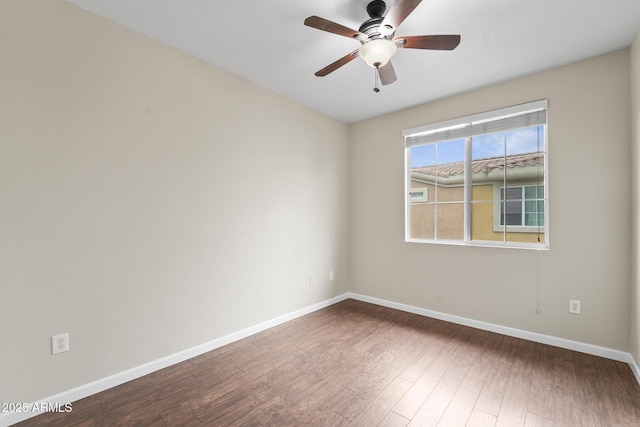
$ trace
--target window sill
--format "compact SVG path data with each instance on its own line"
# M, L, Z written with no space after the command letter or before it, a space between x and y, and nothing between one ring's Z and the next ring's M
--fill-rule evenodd
M417 239L405 239L406 244L407 243L434 244L439 245L461 246L476 247L483 247L506 248L514 249L537 250L549 250L549 245L545 243L508 242L478 241L439 240Z

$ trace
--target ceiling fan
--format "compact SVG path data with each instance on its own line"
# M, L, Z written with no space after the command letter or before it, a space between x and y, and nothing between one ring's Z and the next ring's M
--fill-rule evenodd
M394 68L390 60L399 48L442 50L454 50L460 42L460 35L445 35L395 36L396 29L419 4L423 0L395 0L385 16L386 4L381 0L373 0L367 6L367 12L370 18L363 23L357 31L339 24L317 16L311 16L305 19L304 24L307 26L354 39L361 43L360 47L315 73L319 77L325 76L353 60L357 57L361 57L368 65L376 69L376 84L373 91L378 92L377 81L378 74L383 85L388 85L397 80Z

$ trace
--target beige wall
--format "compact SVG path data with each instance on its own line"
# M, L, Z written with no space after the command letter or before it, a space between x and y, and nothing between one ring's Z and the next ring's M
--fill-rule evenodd
M631 89L632 106L631 110L632 136L632 156L633 168L632 181L633 191L632 195L633 203L633 228L632 268L633 276L630 302L631 304L631 328L630 351L636 362L640 364L640 247L640 30L636 36L631 48Z
M3 342L0 354L0 402L31 402L175 353L346 292L348 273L348 126L274 94L230 74L93 15L61 0L3 0L0 4L0 320ZM51 356L50 335L69 332L71 352ZM328 271L334 269L336 280L328 281ZM315 286L307 284L310 274L315 277Z
M351 127L351 209L351 274L350 289L354 292L455 315L625 351L629 349L630 235L630 187L629 50L618 52L467 93L356 124ZM548 97L550 251L544 251L404 243L403 148L402 130L536 100ZM569 298L582 300L582 315L568 314ZM538 300L541 314L536 314Z

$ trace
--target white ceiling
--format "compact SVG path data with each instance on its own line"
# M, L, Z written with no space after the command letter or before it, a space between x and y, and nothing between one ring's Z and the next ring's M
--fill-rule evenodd
M354 29L367 19L366 6L370 0L332 0L316 1L282 0L257 1L241 0L67 0L72 3L254 82L259 85L344 122L352 123L476 88L507 80L628 47L640 27L640 0L424 0L398 28L396 35L461 34L461 44L453 51L400 50L392 60L399 80L373 93L374 71L358 58L324 78L315 77L313 73L359 47L358 41L304 26L305 17L316 15Z

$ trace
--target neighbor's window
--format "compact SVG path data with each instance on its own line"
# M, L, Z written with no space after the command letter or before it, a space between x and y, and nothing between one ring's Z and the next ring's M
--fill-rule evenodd
M527 104L404 131L406 152L406 241L454 243L527 247L548 247L547 201L548 185L546 174L546 118L547 100Z
M501 226L508 225L513 225L533 227L538 227L544 224L544 187L541 185L531 185L529 186L518 186L514 187L500 188L499 218Z

